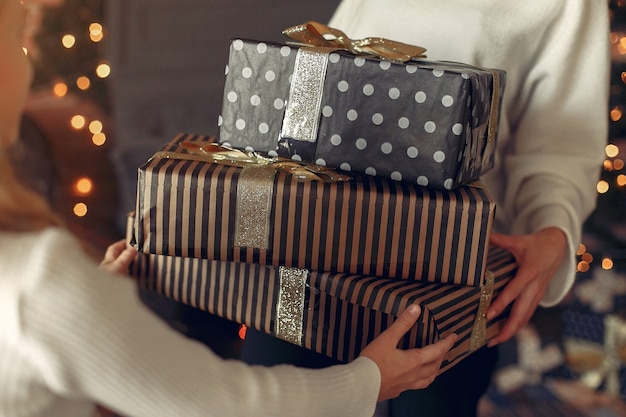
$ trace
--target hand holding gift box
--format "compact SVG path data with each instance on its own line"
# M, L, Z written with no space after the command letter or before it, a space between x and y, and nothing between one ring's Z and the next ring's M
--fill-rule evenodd
M340 32L315 22L284 31L306 45L278 44L238 39L232 42L225 85L219 140L236 148L268 152L355 172L406 181L441 189L451 189L473 181L492 167L501 96L504 88L504 75L502 71L478 68L457 63L416 60L400 63L395 61L422 56L424 49L379 38L351 41ZM357 52L364 55L355 55L347 51Z

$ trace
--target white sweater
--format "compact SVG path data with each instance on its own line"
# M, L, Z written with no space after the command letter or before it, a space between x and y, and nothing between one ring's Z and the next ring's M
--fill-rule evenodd
M546 307L560 301L572 285L575 273L575 251L581 239L581 224L595 207L597 182L604 157L608 126L609 59L609 21L606 0L343 0L329 24L354 38L379 36L425 47L428 59L455 61L484 67L504 69L507 73L495 168L482 177L497 203L495 231L511 234L532 233L549 226L559 227L566 233L569 246L567 255L541 302Z
M132 279L107 274L89 259L70 235L57 229L50 229L41 233L15 234L0 233L0 417L61 417L90 416L97 402L130 417L253 416L354 416L361 417L373 414L380 381L379 369L370 359L361 358L348 365L319 370L304 370L286 366L272 368L252 367L233 360L222 360L202 345L174 331L140 303Z

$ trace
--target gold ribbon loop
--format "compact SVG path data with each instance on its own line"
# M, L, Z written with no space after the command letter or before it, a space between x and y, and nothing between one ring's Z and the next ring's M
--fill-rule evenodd
M284 170L298 180L305 181L341 182L350 181L352 177L340 173L329 167L317 165L316 164L279 157L266 157L255 152L236 149L210 141L183 141L178 145L190 153L168 152L164 151L156 153L152 158L167 158L185 160L195 160L244 168L254 166L268 166L277 170Z
M352 40L339 30L314 21L310 21L303 24L295 26L285 29L282 33L289 38L306 45L317 47L328 47L348 51L357 55L366 55L378 57L378 58L397 62L405 62L414 59L425 58L425 48L383 38L377 37L370 37L356 40Z
M485 283L481 288L481 292L479 305L472 332L470 339L470 352L473 352L487 343L487 325L486 312L492 301L495 282L495 277L494 273L490 271L486 271L485 276Z

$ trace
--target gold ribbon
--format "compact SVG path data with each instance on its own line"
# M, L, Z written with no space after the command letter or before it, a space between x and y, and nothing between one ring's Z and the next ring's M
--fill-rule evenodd
M493 296L493 290L495 282L495 277L492 271L486 271L485 279L485 283L481 288L481 292L479 305L470 340L470 352L473 352L487 343L487 324L486 313Z
M398 62L405 62L414 59L426 57L425 53L426 49L422 47L407 44L379 37L371 37L355 40L349 38L342 31L327 26L318 22L310 21L305 23L288 28L283 31L283 35L303 44L315 47L323 47L332 48L338 50L345 50L357 55L364 55L377 57L384 60L388 60Z
M252 151L246 151L235 149L210 141L183 141L178 145L189 153L166 151L157 152L151 159L167 159L190 160L234 166L244 168L254 166L266 166L287 172L299 180L306 181L340 182L352 180L350 176L340 173L329 167L278 157L266 157Z
M274 191L274 179L277 172L268 165L255 166L243 167L237 183L237 194L234 245L238 247L249 247L261 249L268 249L271 226L270 216Z

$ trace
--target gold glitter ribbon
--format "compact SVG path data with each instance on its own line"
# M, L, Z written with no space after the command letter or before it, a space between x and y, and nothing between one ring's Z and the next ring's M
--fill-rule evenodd
M276 307L276 326L275 331L277 337L302 347L305 294L306 284L309 273L307 270L296 268L291 268L279 267L279 281L280 285L278 301Z
M485 283L481 288L480 300L477 314L470 339L470 352L473 352L483 346L487 341L487 320L486 316L487 310L491 302L493 295L493 290L495 282L495 275L490 271L486 271L485 279Z
M310 21L303 24L298 25L285 29L282 34L298 42L308 46L330 48L337 50L345 50L357 55L367 55L376 57L385 60L400 62L405 62L412 59L425 58L426 49L422 47L407 44L379 37L371 37L355 40L349 38L343 32L339 30L314 21Z
M261 249L267 249L269 245L270 227L270 216L272 204L272 200L276 170L267 165L245 167L241 172L237 186L237 196L234 246L239 247L249 247Z
M484 69L492 73L492 96L490 114L488 124L488 144L491 146L495 146L495 139L497 134L498 120L499 111L500 105L500 94L501 84L500 73L494 70ZM490 154L493 151L489 151Z

